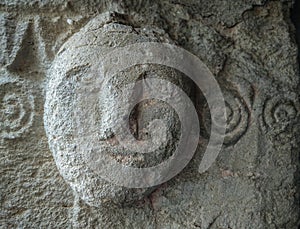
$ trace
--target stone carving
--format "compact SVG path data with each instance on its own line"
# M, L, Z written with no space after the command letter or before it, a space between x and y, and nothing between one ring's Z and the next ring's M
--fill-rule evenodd
M116 47L137 42L155 41L162 42L170 42L164 31L149 28L144 30L135 28L131 26L118 23L123 20L116 15L108 13L100 15L91 21L62 46L56 57L50 70L45 107L45 126L48 136L50 147L62 175L81 198L91 205L101 205L105 202L111 202L122 204L140 199L149 193L154 188L130 189L114 185L102 179L87 165L94 151L107 154L108 157L117 161L122 164L135 167L148 167L153 166L161 162L171 155L179 138L179 130L180 124L173 110L162 102L151 100L140 103L132 113L130 120L130 127L133 135L139 140L145 140L149 137L147 130L148 126L155 119L163 118L167 124L168 133L165 145L148 155L139 155L124 148L116 140L111 130L119 114L126 111L126 107L120 106L116 92L112 92L111 88L117 87L140 80L144 80L146 86L148 78L153 78L167 79L184 90L187 94L191 94L191 85L189 81L185 80L182 74L168 67L153 65L136 66L119 73L104 85L100 84L94 84L94 90L99 90L99 97L82 103L78 96L77 92L82 91L82 96L87 96L85 86L91 83L88 78L98 66L93 66L93 60L101 60L101 57ZM96 132L86 133L92 130L88 127L86 131L76 128L79 121L81 126L86 126L85 117L75 121L74 117L80 117L76 106L82 107L82 113L87 110L90 117L94 117L92 126L99 126ZM79 147L97 139L98 144L91 148L87 147L83 152ZM100 78L104 78L104 71L96 72Z
M27 39L31 40L33 34L32 27L33 26L32 22L28 19L21 21L15 21L11 20L11 15L7 14L0 15L0 22L3 26L3 35L0 40L1 44L6 50L6 52L1 52L0 57L0 62L2 66L1 72L0 85L1 90L0 91L0 136L4 139L13 139L21 136L26 131L29 129L33 122L34 114L34 99L28 87L28 84L24 78L28 70L32 71L36 71L36 66L34 66L36 58L32 52L35 49L32 44L34 42L27 44Z
M233 144L237 142L245 133L247 130L249 123L250 113L246 104L242 97L235 93L235 94L227 92L225 94L227 111L227 124L228 122L227 132L224 140L224 144Z
M56 1L9 0L0 2L0 158L1 190L0 225L4 228L69 228L223 228L299 228L299 109L299 76L297 56L298 50L294 39L295 31L290 20L290 11L296 0L277 1L253 0L249 1L201 0L124 1L112 0ZM79 86L89 83L89 74L92 60L100 59L110 49L130 43L154 40L171 42L170 38L178 45L198 56L213 72L226 96L228 112L228 128L225 144L213 166L205 173L199 174L197 170L208 140L201 139L194 159L177 177L155 189L129 191L112 185L97 178L85 163L86 155L78 150L72 108L77 102L74 90ZM99 119L99 143L101 148L107 148L107 156L114 159L123 165L141 167L155 164L169 156L170 151L157 151L156 158L146 158L120 148L108 125L102 125ZM162 75L173 74L180 88L189 88L178 73L172 70L155 66L139 66L119 73L109 84L118 83L120 78L128 77L128 81L135 81L134 74L138 79L148 78L153 74ZM139 104L132 114L131 131L142 140L147 138L147 123L153 116L153 110L171 117L172 113L150 108L151 103ZM96 16L108 10L124 13L129 16L122 20L114 17L91 21ZM101 100L117 105L118 101L107 95L109 88L99 89ZM103 118L111 118L109 107L101 105L100 111L105 111ZM45 125L49 138L44 134L43 108L46 92ZM98 55L87 57L87 53L92 53L97 49L103 50ZM199 114L207 121L208 112L199 110ZM18 107L23 107L27 114L21 118ZM122 205L138 199L142 199L129 207ZM87 205L81 199L91 205L106 206L98 209ZM253 88L245 88L244 78ZM201 124L201 132L210 127ZM295 17L299 15L299 9L294 8ZM165 109L164 104L153 104ZM52 69L47 70L54 58ZM54 162L49 145L58 166ZM58 74L57 68L65 69ZM171 122L176 128L177 120ZM17 139L6 139L14 135ZM61 174L72 188L62 179ZM87 27L77 33L87 23ZM176 139L175 127L173 133Z
M7 67L11 72L15 72L19 74L19 75L29 71L33 72L38 70L41 63L45 64L48 62L44 56L45 52L43 48L43 41L40 39L38 26L39 22L38 17L34 18L28 18L18 21L14 21L10 20L10 16L6 15L1 18L0 19L4 25L5 23L4 30L2 40L3 46L9 51L2 54L2 61L3 65Z
M0 81L0 137L6 139L13 139L21 136L24 132L28 130L32 124L34 115L34 99L33 97L25 86L26 84L25 82L14 79L8 78L1 78Z
M0 63L12 72L16 73L21 76L29 72L32 74L28 74L23 78L28 78L35 79L36 72L46 69L53 58L54 52L55 54L64 41L71 35L71 31L75 29L78 25L71 26L66 23L64 23L61 29L57 24L62 24L63 18L57 17L51 20L37 16L33 17L22 18L18 20L11 20L12 15L4 14L0 16L0 23L3 27L3 31L0 39L0 43L7 51L0 54ZM82 18L76 18L79 22ZM49 36L49 34L53 34L53 36ZM50 24L53 26L48 26Z
M227 127L225 136L224 140L224 144L228 146L234 144L239 141L239 140L247 131L250 119L250 112L248 107L245 101L237 91L229 89L224 89L223 94L225 99ZM202 116L202 123L205 129L205 137L208 137L207 134L210 128L209 124L213 121L217 122L217 120L208 120L210 116L209 109L206 104L203 109Z
M1 43L2 47L6 48L7 52L2 52L0 57L1 63L4 67L5 66L15 65L14 61L15 62L22 48L28 47L28 45L23 44L25 41L29 28L29 24L30 24L28 20L25 20L21 22L16 22L12 20L10 20L10 15L1 15L0 19L0 23L4 26L2 27L3 31L3 35L1 37Z
M285 130L288 126L296 122L299 115L299 104L296 99L292 99L293 97L292 95L291 97L285 96L278 96L270 98L266 99L263 109L262 122L263 126L266 131L270 131L271 130L275 132L281 131Z

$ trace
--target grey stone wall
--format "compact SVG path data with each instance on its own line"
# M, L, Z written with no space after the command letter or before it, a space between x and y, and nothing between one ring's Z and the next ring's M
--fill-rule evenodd
M61 1L55 0L41 1L13 0L0 2L0 64L0 197L0 228L204 228L275 228L297 229L299 225L299 119L299 77L295 31L290 19L290 11L293 2L288 0L275 1L259 0L237 1L214 0L150 1L143 0L129 1ZM194 158L180 174L137 201L127 205L109 204L98 207L84 202L76 189L72 189L59 172L48 142L44 125L44 106L48 85L52 77L51 67L63 44L95 17L109 11L122 15L124 22L133 28L158 31L156 36L167 37L179 46L198 56L208 67L219 83L224 95L229 113L227 130L224 145L217 159L207 172L200 174L198 168L208 138L205 126L210 118L200 92L195 92L192 97L196 101L201 123L201 137Z

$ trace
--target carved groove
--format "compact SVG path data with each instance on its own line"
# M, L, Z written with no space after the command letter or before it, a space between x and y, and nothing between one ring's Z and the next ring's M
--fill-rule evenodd
M250 112L243 98L235 91L228 91L224 91L224 95L226 110L226 116L227 124L225 136L224 141L224 145L230 145L234 144L239 141L246 132L248 128L250 120ZM205 120L203 122L206 133L206 137L210 130L210 123L213 122L218 122L218 120L212 120L208 123L207 119L210 115L207 105L204 109L203 116Z
M32 95L25 91L22 85L23 83L18 81L10 80L6 80L6 82L0 82L0 137L6 139L13 139L19 137L26 131L30 128L33 122L34 112L34 99Z
M299 107L296 101L293 100L289 98L280 97L276 97L274 98L270 98L266 100L263 108L263 118L262 118L264 130L268 131L273 130L283 130L290 124L294 121L296 121L297 117L299 114Z

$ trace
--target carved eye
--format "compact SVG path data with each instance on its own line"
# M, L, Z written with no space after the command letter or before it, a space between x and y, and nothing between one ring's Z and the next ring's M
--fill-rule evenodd
M65 76L66 80L79 81L88 81L90 77L90 66L88 65L81 65L73 67L65 73Z

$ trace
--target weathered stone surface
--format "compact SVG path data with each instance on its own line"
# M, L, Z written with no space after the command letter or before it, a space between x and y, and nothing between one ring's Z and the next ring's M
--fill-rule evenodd
M299 77L294 28L290 21L290 9L293 1L255 1L239 2L217 1L86 1L82 2L40 1L5 1L0 3L0 42L1 46L0 59L1 66L0 77L0 167L1 181L0 228L37 228L41 227L74 228L264 228L298 228L299 224L299 126ZM193 160L178 176L157 188L149 194L144 190L135 197L128 195L109 184L112 192L121 194L117 199L111 198L112 202L123 203L122 195L129 200L140 199L128 206L109 204L100 207L91 207L81 200L83 193L92 187L88 178L83 190L76 190L72 176L66 176L65 171L58 170L49 147L59 144L67 148L63 141L57 142L50 138L49 146L43 123L45 96L56 77L66 75L54 73L53 67L68 63L70 67L65 66L66 72L74 66L82 65L82 59L74 58L89 55L87 49L82 48L82 54L75 56L64 54L63 47L71 48L88 41L92 35L87 34L85 39L77 32L99 15L108 11L116 11L126 15L122 26L110 23L107 29L117 26L117 35L98 37L94 42L98 39L103 49L115 40L126 38L131 42L135 39L173 42L195 54L206 64L215 75L224 93L228 112L228 126L224 147L213 166L204 174L199 174L197 170L207 142L209 126L202 125L198 149ZM146 66L148 71L173 74L171 78L197 101L202 124L209 123L209 111L200 94L189 92L190 86L176 70L154 66ZM135 73L132 80L145 70L140 67L120 73L119 77L128 77L129 73ZM72 87L75 71L70 71L72 77L63 83ZM56 121L58 126L67 124L67 115ZM145 114L141 119L147 123L153 116ZM63 179L60 172L77 192L73 192ZM62 106L64 100L59 100L62 109L69 113L68 105ZM163 151L158 160L163 160L170 152ZM99 200L82 198L91 205ZM66 55L64 62L56 63L62 55ZM50 131L58 131L53 123ZM61 90L61 96L70 91ZM153 160L149 157L145 165ZM151 33L147 38L144 31ZM133 27L138 31L133 33Z
M140 79L145 80L155 77L168 80L181 86L189 94L191 86L184 82L182 75L167 67L151 65L137 66L115 75L106 85L104 71L93 72L93 68L100 68L101 60L108 53L116 48L138 42L164 42L168 40L162 32L154 29L136 29L128 25L119 24L117 17L110 13L104 13L92 20L82 29L68 40L59 51L49 71L49 78L46 96L45 109L45 128L48 135L50 147L61 173L75 191L88 203L92 205L99 205L110 202L122 204L138 200L150 193L153 188L147 189L129 189L113 185L106 181L99 178L88 164L93 150L88 148L81 150L79 144L83 144L80 139L92 142L101 141L95 150L107 154L112 158L128 166L149 167L159 163L174 151L176 141L180 127L179 121L166 104L153 100L147 101L139 105L132 117L131 124L133 135L142 140L147 138L147 128L153 120L163 117L169 131L165 147L160 148L150 155L136 155L118 143L113 144L108 142L116 141L113 131L113 127L123 113L127 112L127 107L118 102L118 95L112 91L112 87L120 88L129 83L133 83ZM90 133L86 137L84 132L78 136L77 132L83 131L74 117L86 112L87 115L79 119L88 119L95 110L99 112L92 126L98 126L94 132L89 128ZM83 88L92 83L93 73L103 83L98 86L94 85L93 91L99 89L99 98L91 97L87 102L88 106L83 105L78 94L82 91L84 97L88 96L86 91L77 88ZM77 106L83 106L78 111ZM129 93L128 98L133 97Z

